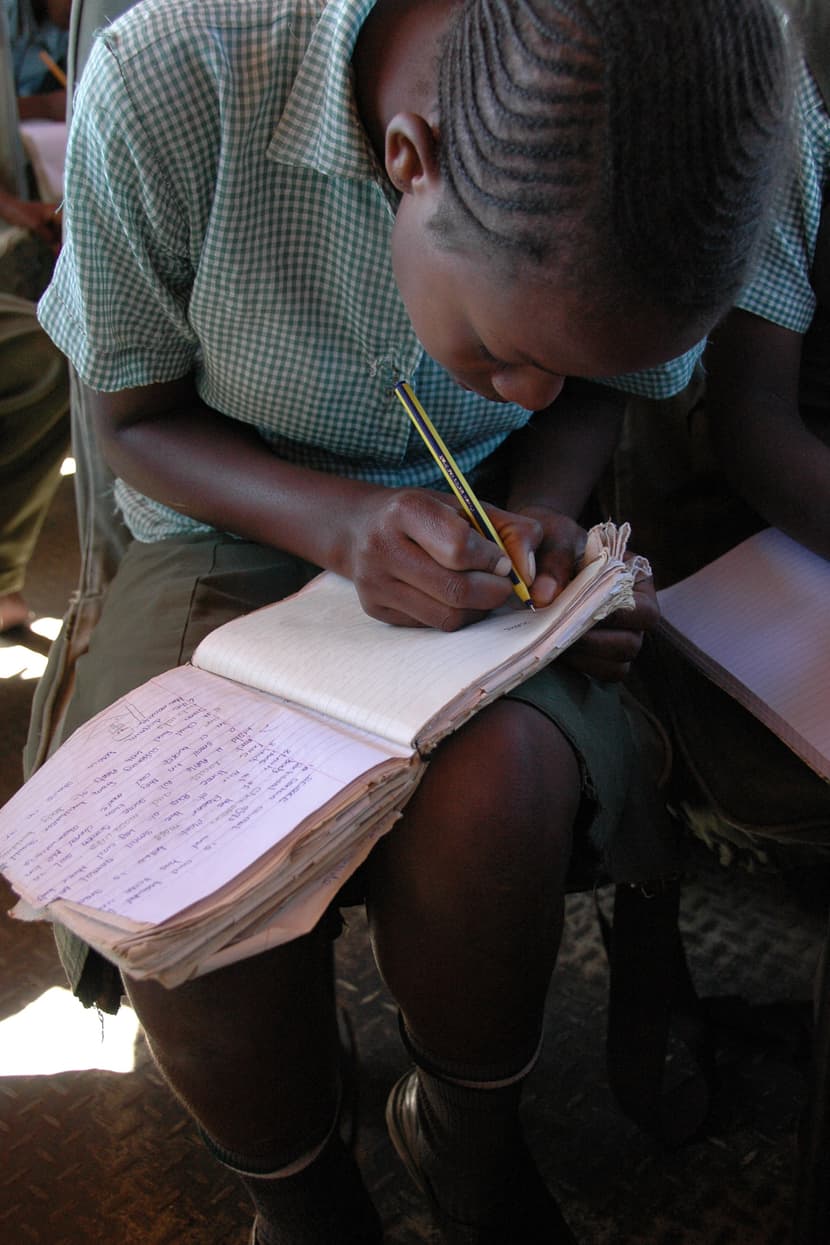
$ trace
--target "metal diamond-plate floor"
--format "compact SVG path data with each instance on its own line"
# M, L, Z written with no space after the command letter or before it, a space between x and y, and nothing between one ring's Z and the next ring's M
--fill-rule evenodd
M24 926L0 916L0 1241L13 1245L245 1245L251 1216L236 1183L203 1152L192 1127L155 1072L140 1036L130 1037L119 1070L89 1067L114 1044L121 1024L105 1019L102 1041L95 1014L63 1007L62 978L46 926ZM548 1003L548 1041L524 1103L527 1129L540 1163L583 1245L787 1245L791 1211L794 1139L804 1094L804 1051L782 1031L778 1043L758 1047L737 1036L721 1054L723 1087L703 1139L675 1153L663 1153L619 1113L606 1085L603 1049L607 972L591 900L570 897L566 940ZM701 852L695 855L682 909L694 975L704 993L741 993L755 1002L808 998L824 926L822 907L784 887L780 880L723 870ZM361 914L354 910L338 949L340 994L354 1021L362 1073L358 1157L386 1226L388 1245L433 1244L421 1201L407 1182L383 1130L383 1104L389 1087L406 1062L397 1038L394 1012L375 974ZM59 614L75 576L70 486L67 481L45 531L29 587L31 603L39 613ZM0 798L5 799L19 782L19 752L33 681L14 674L1 680ZM83 1056L71 1070L60 1070L58 1057L69 1045L79 1015L87 1027ZM11 1036L23 1032L23 1056L39 1056L39 1075L14 1063ZM0 909L10 907L9 891L1 889ZM60 1004L53 1013L39 1012L48 1003Z

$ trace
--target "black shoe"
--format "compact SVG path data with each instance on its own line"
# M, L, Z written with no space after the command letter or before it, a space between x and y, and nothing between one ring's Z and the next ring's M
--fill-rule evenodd
M417 1097L418 1085L418 1069L412 1069L399 1079L390 1093L386 1108L386 1123L390 1138L409 1175L428 1203L434 1221L447 1245L578 1245L554 1199L545 1185L528 1151L520 1157L515 1175L509 1181L509 1203L495 1209L492 1222L485 1226L456 1221L443 1210L429 1181L421 1166L420 1156L423 1150Z

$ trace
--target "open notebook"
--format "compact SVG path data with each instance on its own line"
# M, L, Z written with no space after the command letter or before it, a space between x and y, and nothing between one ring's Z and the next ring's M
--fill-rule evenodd
M171 985L309 930L340 886L399 816L438 741L479 709L553 659L596 620L631 601L635 578L650 571L641 558L622 562L628 529L606 524L591 530L584 567L548 610L507 608L457 633L392 627L366 616L351 582L326 572L293 597L222 625L200 644L190 665L169 671L125 696L79 729L0 811L0 868L21 898L14 915L60 921L135 976L153 976Z
M658 592L664 633L697 667L756 716L824 779L830 779L830 563L772 527L755 535L684 580Z

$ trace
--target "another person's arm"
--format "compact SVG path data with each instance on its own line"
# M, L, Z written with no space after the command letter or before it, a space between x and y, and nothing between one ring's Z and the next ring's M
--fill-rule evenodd
M57 205L20 199L0 187L0 218L7 223L31 232L55 249L60 246L61 228Z
M713 445L724 470L736 491L769 523L826 558L830 558L830 447L807 426L799 410L798 391L802 335L738 308L732 311L713 334L705 358L707 370L707 415Z
M40 119L63 122L66 118L66 93L64 89L18 97L18 114L21 121Z

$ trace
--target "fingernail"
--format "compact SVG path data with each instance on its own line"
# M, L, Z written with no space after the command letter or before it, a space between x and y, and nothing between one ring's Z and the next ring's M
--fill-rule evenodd
M548 575L541 575L538 581L534 581L534 597L538 603L544 604L548 604L552 602L558 590L558 583L554 578Z
M506 555L501 557L494 568L494 574L501 576L507 576L513 567L510 560Z
M536 561L534 551L529 551L527 556L528 576L529 582L533 582L536 576Z

